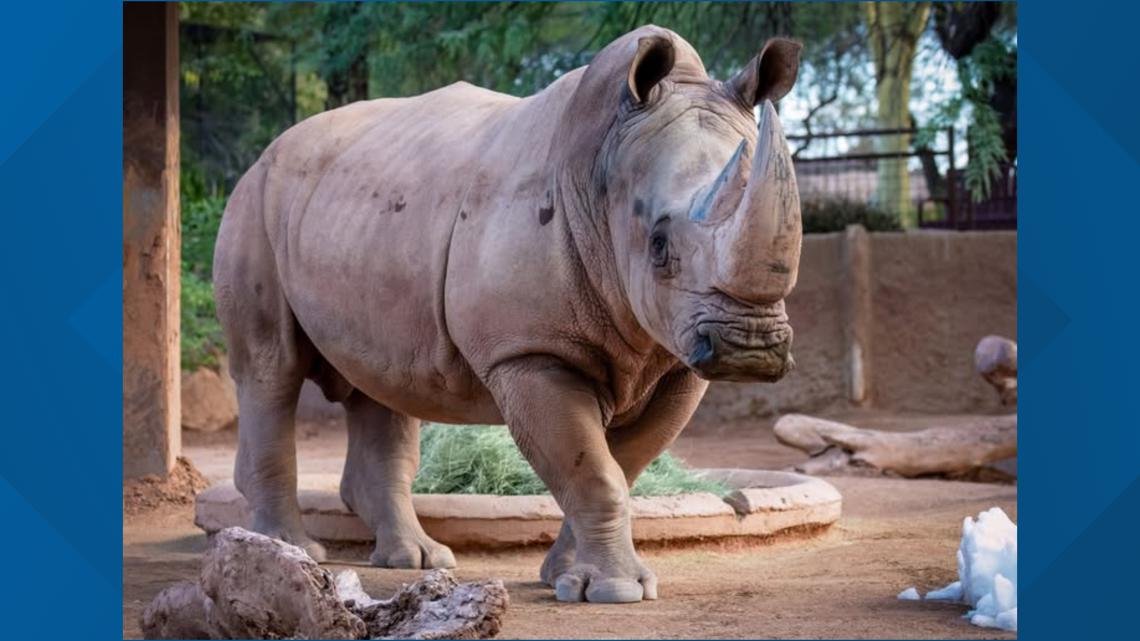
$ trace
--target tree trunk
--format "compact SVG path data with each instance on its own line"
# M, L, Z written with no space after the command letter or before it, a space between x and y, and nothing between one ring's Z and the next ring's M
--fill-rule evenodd
M878 102L878 121L881 128L908 128L910 124L909 105L912 68L918 39L925 27L930 11L930 3L887 3L867 2L865 6L870 42L876 70L876 90ZM916 211L911 201L906 159L879 159L877 197L879 206L898 215L902 225L907 228L916 226ZM906 152L910 150L911 139L909 135L890 135L879 137L878 151L888 153Z

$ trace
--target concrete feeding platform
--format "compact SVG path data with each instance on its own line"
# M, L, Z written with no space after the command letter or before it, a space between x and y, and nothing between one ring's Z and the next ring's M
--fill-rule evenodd
M656 497L632 497L631 502L633 538L638 542L710 539L737 536L770 536L792 528L822 528L835 522L840 517L842 498L835 488L819 478L788 472L735 469L714 469L698 471L705 477L718 480L735 489L723 499L709 492ZM418 494L413 497L414 508L426 532L442 544L464 548L493 548L554 542L564 514L550 495L519 496ZM305 528L310 536L324 541L365 542L374 540L374 533L345 506L339 495L339 474L309 474L300 476L298 498ZM194 522L209 534L231 526L249 527L248 505L231 481L223 481L197 495Z

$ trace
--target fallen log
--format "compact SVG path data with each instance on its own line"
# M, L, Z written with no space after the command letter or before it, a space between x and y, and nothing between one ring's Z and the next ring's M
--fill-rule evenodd
M145 639L203 638L214 639L324 638L329 639L399 638L410 639L484 639L498 634L509 599L501 580L460 584L447 570L429 572L388 600L375 600L364 591L355 572L346 569L335 577L296 546L233 526L219 532L205 556L199 580L180 582L161 591L143 613L140 621Z
M839 422L797 414L782 416L775 424L774 431L779 442L799 449L812 456L807 462L795 466L796 471L813 474L841 471L854 468L872 469L908 477L941 474L948 475L961 474L1017 454L1017 416L978 416L969 425L939 426L911 432L886 432L859 428Z
M1017 452L1017 416L978 416L969 423L950 426L937 426L913 432L887 432L864 429L838 422L792 413L780 418L773 429L778 441L808 453L810 459L793 467L797 471L810 474L843 473L891 473L907 477L929 475L960 476L980 469L989 464L1015 456ZM1017 405L1017 344L1012 340L997 336L985 336L977 345L974 354L975 370L998 391L1003 405Z

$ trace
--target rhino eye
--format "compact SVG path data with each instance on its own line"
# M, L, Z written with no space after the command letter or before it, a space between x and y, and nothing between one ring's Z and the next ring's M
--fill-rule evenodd
M668 263L669 256L668 253L668 240L664 231L655 231L650 238L650 255L655 267L664 268Z

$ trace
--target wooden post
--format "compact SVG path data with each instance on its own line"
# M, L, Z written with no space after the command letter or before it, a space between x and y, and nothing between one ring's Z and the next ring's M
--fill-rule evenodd
M949 227L951 229L958 229L957 179L955 138L954 127L952 126L947 129L948 141L947 200Z
M851 225L846 228L842 245L843 277L840 305L843 321L844 343L847 350L846 359L846 377L848 385L848 401L856 406L869 406L872 396L871 391L872 369L870 360L872 351L871 344L873 316L871 282L871 243L866 229L860 225Z
M123 189L123 449L125 478L152 474L167 475L180 452L180 335L179 94L178 3L131 3L123 3L124 34Z

